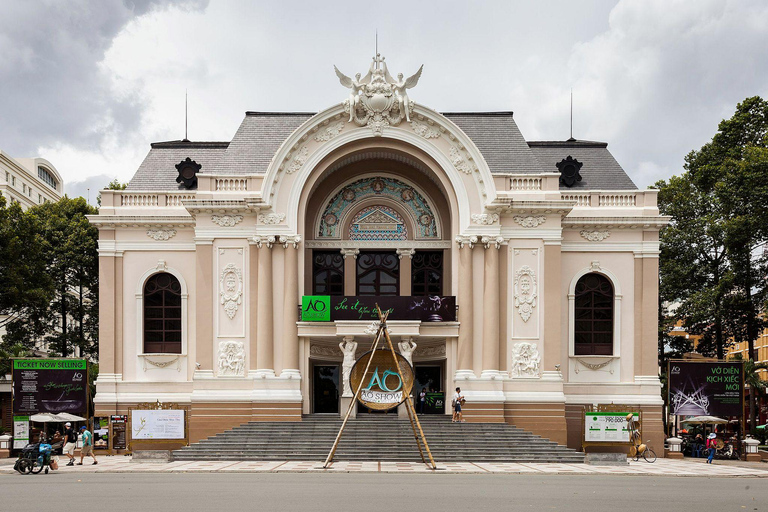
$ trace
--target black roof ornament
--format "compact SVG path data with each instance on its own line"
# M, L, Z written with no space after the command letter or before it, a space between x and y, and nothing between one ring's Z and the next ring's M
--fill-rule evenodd
M184 188L191 189L197 187L197 174L203 165L197 163L188 157L175 166L179 174L175 181L178 183L183 183Z
M582 178L579 172L583 165L584 164L569 156L558 163L556 165L561 174L559 182L570 188L577 182L581 182Z

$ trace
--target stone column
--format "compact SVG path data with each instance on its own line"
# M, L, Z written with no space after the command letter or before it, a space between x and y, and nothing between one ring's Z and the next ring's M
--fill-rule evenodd
M643 315L642 320L643 324L642 341L642 376L658 376L658 329L657 325L658 319L659 268L659 262L658 255L646 255L642 258L643 274L643 301L642 305Z
M499 281L498 254L503 238L499 237L483 237L482 242L485 249L484 255L483 302L483 341L482 376L494 378L499 372Z
M400 296L410 296L412 292L411 288L412 282L412 269L411 264L415 249L397 249L396 252L400 261Z
M477 241L477 237L457 236L456 241L459 247L459 261L458 292L459 318L460 324L458 342L458 361L456 373L456 378L463 378L474 376L473 367L473 282L472 277L473 271L472 250Z
M359 253L359 249L353 248L348 249L341 249L341 253L344 258L344 295L351 296L356 295L356 260Z
M560 379L559 373L554 366L563 364L561 348L562 344L561 319L561 247L560 243L549 243L545 240L544 251L544 281L543 285L544 309L543 313L548 320L543 325L543 346L542 376L548 375Z
M281 236L281 241L285 249L285 284L283 310L283 360L281 377L300 378L299 363L299 346L298 331L296 323L298 318L298 295L299 291L298 284L298 250L301 240L300 234L290 236Z
M115 279L114 283L115 299L115 374L123 374L123 362L124 358L123 349L123 279L123 251L116 252L115 263ZM189 354L189 346L187 350ZM181 327L186 329L186 326Z
M195 239L196 247L196 337L196 362L200 364L198 374L206 374L213 375L213 312L214 286L215 282L213 274L213 239Z
M258 257L259 251L257 241L253 239L249 241L249 252L248 287L247 292L249 308L248 310L249 322L249 343L250 347L249 354L249 365L248 370L257 370L257 364L256 358L258 350L257 346L258 316L258 304L260 301L258 283Z
M113 284L115 273L115 258L113 254L105 255L99 254L99 279L102 284L99 289L99 339L100 371L105 374L115 374L116 345L115 332L115 290ZM139 332L136 339L143 339ZM143 346L138 349L143 353Z
M258 260L258 277L260 299L257 306L257 318L258 328L257 333L256 378L274 377L273 316L273 287L272 264L272 247L275 242L275 236L257 237L257 245L259 253Z

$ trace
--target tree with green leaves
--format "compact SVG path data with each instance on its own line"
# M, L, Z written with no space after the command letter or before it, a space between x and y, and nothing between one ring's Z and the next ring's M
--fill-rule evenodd
M662 231L661 239L660 276L660 298L663 304L673 304L676 308L673 315L683 320L688 332L703 335L698 351L722 359L729 344L733 342L747 342L751 359L755 357L754 341L765 326L766 299L768 295L768 269L763 251L768 241L768 218L764 211L768 201L768 102L758 97L751 97L739 104L733 117L721 122L713 139L701 148L686 155L684 174L657 183L660 213L672 216L670 225ZM754 401L751 395L750 412L754 429Z

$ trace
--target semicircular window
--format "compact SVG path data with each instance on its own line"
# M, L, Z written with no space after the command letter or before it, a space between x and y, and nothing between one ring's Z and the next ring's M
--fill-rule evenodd
M404 220L394 209L383 206L372 206L363 209L355 215L349 229L349 240L407 240L407 229Z
M149 278L144 287L144 353L157 353L180 354L182 347L181 339L182 327L181 302L181 286L177 278L169 273L158 273Z

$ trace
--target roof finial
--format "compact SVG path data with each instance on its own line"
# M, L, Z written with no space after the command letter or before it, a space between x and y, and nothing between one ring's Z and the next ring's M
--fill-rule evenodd
M185 90L185 134L184 141L188 142L189 141L188 136L188 92L186 88Z
M571 87L570 94L570 136L568 140L569 141L576 141L573 137L573 92Z

